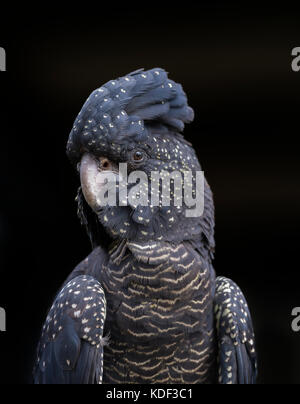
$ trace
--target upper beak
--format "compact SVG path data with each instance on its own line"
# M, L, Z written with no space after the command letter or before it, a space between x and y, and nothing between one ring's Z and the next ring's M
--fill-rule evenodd
M105 157L96 158L88 153L85 153L81 159L80 170L80 178L82 190L84 196L87 202L92 209L96 212L101 206L101 201L99 195L101 194L101 190L106 182L102 179L106 176L100 174L112 174L116 175L118 172L118 167L108 159Z

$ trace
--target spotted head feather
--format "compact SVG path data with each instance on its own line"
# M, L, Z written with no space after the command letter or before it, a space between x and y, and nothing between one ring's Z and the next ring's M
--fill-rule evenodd
M187 105L187 98L181 86L168 78L167 72L160 68L155 68L147 71L141 69L115 80L111 80L91 93L83 106L74 123L67 145L67 154L74 163L78 162L83 150L90 151L96 153L107 149L112 142L125 141L142 141L157 128L179 132L183 132L184 124L192 121L194 117L193 109Z

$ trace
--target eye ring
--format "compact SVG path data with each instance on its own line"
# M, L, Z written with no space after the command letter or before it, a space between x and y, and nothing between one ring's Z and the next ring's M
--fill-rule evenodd
M135 150L132 155L132 157L135 163L136 162L142 162L144 159L144 152L140 150Z

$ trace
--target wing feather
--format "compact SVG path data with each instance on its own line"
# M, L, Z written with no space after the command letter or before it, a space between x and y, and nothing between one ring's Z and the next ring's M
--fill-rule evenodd
M95 384L102 382L103 364L103 347L105 343L103 336L103 331L106 314L106 302L104 292L99 282L91 276L81 275L69 281L62 289L57 296L48 314L42 333L38 348L38 355L34 371L34 383L39 384Z
M257 368L256 354L254 344L254 332L251 317L246 300L238 286L232 280L222 277L216 278L216 290L214 306L219 349L219 384L253 384L256 382Z

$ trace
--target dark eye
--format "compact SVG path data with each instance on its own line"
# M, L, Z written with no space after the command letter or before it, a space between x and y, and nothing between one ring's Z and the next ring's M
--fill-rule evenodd
M135 151L133 154L133 160L139 162L143 160L144 158L144 153L141 151Z

